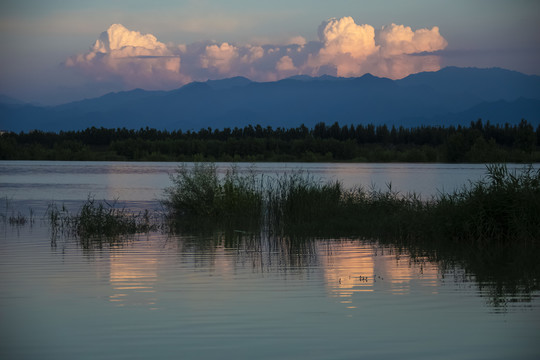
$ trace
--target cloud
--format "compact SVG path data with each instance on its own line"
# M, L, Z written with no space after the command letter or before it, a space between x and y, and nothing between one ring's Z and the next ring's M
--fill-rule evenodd
M150 50L166 51L166 45L156 40L156 37L150 34L143 35L139 32L129 30L122 25L118 24L112 24L107 31L103 32L95 43L92 49L93 52L106 53L110 53L114 51L121 51L126 48L134 48Z
M377 51L378 47L375 43L374 35L375 31L373 27L369 25L357 25L351 17L345 17L340 19L334 18L322 23L319 29L319 37L324 46L319 55L323 57L331 58L336 56L345 55L349 56L357 60L362 60Z
M355 76L362 73L362 66L368 56L376 52L378 48L374 41L375 31L373 27L369 25L357 25L351 17L345 17L340 19L330 19L322 23L319 27L319 37L322 47L318 54L310 56L308 66L312 68L312 74L316 74L320 73L321 67L325 67L335 68L335 75L347 77L350 76Z
M286 45L298 45L301 47L303 47L307 42L305 38L301 36L293 36L295 37L291 37L286 43Z
M288 56L284 56L277 62L276 66L276 70L280 72L283 72L296 70L296 67L294 66L292 58Z
M403 25L392 24L377 31L370 24L358 25L350 16L339 19L331 19L322 23L319 29L319 37L323 46L317 54L310 56L308 66L316 73L320 72L320 67L334 68L337 76L359 76L366 73L371 73L378 76L394 78L401 78L414 72L438 70L440 67L437 56L424 56L419 54L432 52L443 49L447 46L447 41L439 34L439 28L413 30Z
M117 82L120 88L170 89L194 80L199 81L236 76L245 76L256 81L270 81L297 74L320 75L327 74L347 77L358 76L368 73L381 77L400 78L420 71L434 71L440 69L439 57L430 53L444 49L448 44L437 27L414 30L408 26L393 24L377 29L367 24L357 24L351 16L338 19L334 18L323 22L318 29L319 40L307 42L303 36L292 36L284 44L244 45L227 42L203 42L188 44L163 44L153 35L129 30L119 24L112 25L102 33L87 53L72 56L66 60L65 66L77 70L94 81Z
M225 42L220 45L212 45L206 46L205 53L200 57L201 61L201 67L206 69L217 70L221 74L226 74L230 72L234 62L239 56L238 53L238 48Z
M259 59L263 58L265 54L265 53L264 49L260 46L247 46L246 48L248 51L248 53L242 57L242 61L246 63L252 63Z
M377 36L377 40L381 47L381 52L383 56L390 56L428 52L432 52L444 49L447 45L447 41L440 35L438 26L431 29L421 29L414 31L409 27L402 25L391 24L390 26L383 27Z
M119 24L112 24L109 29L101 34L88 53L72 56L66 60L65 67L74 68L96 81L108 82L116 78L125 88L141 87L151 89L173 88L189 81L189 77L180 73L181 61L180 56L170 51L165 44L158 41L155 36L148 34L144 35L136 31L131 31Z

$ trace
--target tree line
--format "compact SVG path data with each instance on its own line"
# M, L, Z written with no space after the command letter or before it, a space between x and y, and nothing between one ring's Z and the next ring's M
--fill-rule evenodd
M349 161L360 162L540 162L540 125L536 129L524 119L517 125L503 124L491 124L480 119L467 126L446 126L389 127L385 125L340 125L337 121L330 126L322 122L309 129L304 125L290 128L253 126L217 129L203 128L198 131L160 130L147 127L138 130L122 128L89 128L77 131L44 132L36 130L24 133L4 132L0 137L0 160L65 160L156 161Z

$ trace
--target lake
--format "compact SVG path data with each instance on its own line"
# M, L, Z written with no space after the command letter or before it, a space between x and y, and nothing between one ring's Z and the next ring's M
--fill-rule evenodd
M43 217L50 202L75 209L90 196L98 200L118 201L130 209L160 209L159 200L178 164L155 163L0 161L0 212L4 220L0 222L0 358L5 359L289 359L534 359L540 358L540 303L538 290L497 292L498 279L488 277L479 283L477 275L458 266L444 267L425 258L413 258L405 251L373 239L332 238L295 240L266 234L214 233L206 235L172 234L157 231L128 237L113 243L84 244L76 238L67 236L52 241L49 227ZM426 198L458 188L485 175L486 166L473 164L358 164L258 163L238 165L241 171L252 169L268 176L300 170L326 180L341 180L346 187L358 186L384 188L390 182L394 191L419 193ZM12 225L5 218L18 212L34 219L32 223ZM219 171L224 174L231 165L217 163Z

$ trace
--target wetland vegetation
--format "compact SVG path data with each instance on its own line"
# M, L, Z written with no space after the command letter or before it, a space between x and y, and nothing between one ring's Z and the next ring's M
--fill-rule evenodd
M436 238L475 244L479 247L492 243L508 243L537 244L540 237L540 171L528 166L517 172L510 171L503 165L488 165L485 179L466 185L450 194L443 193L430 199L422 199L420 194L404 194L392 190L391 183L386 191L359 187L347 189L338 181L322 182L305 173L297 172L275 176L261 177L254 173L240 174L233 166L222 179L218 176L214 163L198 163L193 167L181 166L176 174L172 176L173 186L167 188L164 202L170 219L191 223L205 218L220 225L242 222L264 226L271 232L297 232L316 236L326 234L407 239L414 238Z
M521 294L520 299L526 299L540 289L540 265L537 260L540 256L540 170L527 165L518 171L510 171L503 165L488 165L485 177L451 193L443 193L427 199L418 194L395 192L389 184L386 190L358 187L346 188L338 181L324 182L304 172L296 171L274 176L260 174L255 171L239 171L233 164L225 174L219 173L214 163L197 163L192 166L180 166L171 177L171 186L165 189L161 212L145 211L132 212L115 202L97 201L89 197L77 211L69 211L64 205L50 204L45 219L51 230L52 245L61 237L77 238L84 249L123 245L139 234L158 231L218 240L201 243L202 247L215 246L219 243L231 247L250 247L250 251L264 246L273 248L293 258L300 256L318 239L359 239L394 248L418 262L433 261L445 272L458 268L475 277L475 281L490 293L488 301L498 307L504 306L512 294ZM4 223L14 226L26 226L35 222L35 213L31 210L29 215L10 209L8 199L2 216Z
M74 213L69 211L64 205L59 206L55 203L50 203L46 212L46 216L51 232L51 243L54 245L57 239L62 237L69 236L79 239L81 244L84 248L88 248L96 244L100 246L106 243L113 244L122 242L126 236L157 230L159 222L155 219L156 214L152 214L147 210L140 213L135 213L123 207L118 207L115 202L99 201L89 197L87 201L80 207L79 211Z
M265 179L252 174L242 175L232 170L221 180L213 164L198 164L191 169L182 166L173 178L174 185L167 190L168 198L165 203L176 230L193 231L192 224L200 224L200 218L213 224L232 225L225 233L230 238L252 231L260 231L262 226L268 235L283 242L302 246L316 238L363 238L396 247L416 261L434 261L445 271L460 268L473 275L480 286L488 289L489 297L487 301L497 307L505 307L510 298L514 295L532 294L540 289L540 265L537 260L540 256L540 170L528 166L518 172L510 171L503 165L488 165L485 179L463 186L460 190L423 200L419 194L403 194L392 190L390 184L386 191L358 187L347 189L339 182L320 182L306 174L298 172ZM248 212L240 211L243 203L247 208Z

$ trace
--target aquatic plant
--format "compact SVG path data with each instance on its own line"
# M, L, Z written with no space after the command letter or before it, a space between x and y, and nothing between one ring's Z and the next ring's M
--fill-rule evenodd
M170 218L185 220L196 228L201 221L209 221L220 226L230 224L248 223L264 226L267 231L299 234L336 236L345 235L368 237L443 239L451 241L465 241L481 246L486 243L517 241L537 242L540 237L540 171L528 167L519 172L510 172L505 165L488 165L485 178L450 194L442 194L432 199L424 200L417 194L404 194L392 190L390 183L387 190L365 189L360 186L346 190L339 181L322 182L305 173L295 172L274 177L262 178L253 173L241 174L233 167L223 178L219 178L215 165L197 163L192 167L182 166L172 178L174 185L166 190L167 197L164 202L168 209Z
M267 224L272 227L282 229L290 224L309 223L324 223L328 218L328 214L333 213L339 210L340 203L343 190L341 183L337 182L324 183L316 180L308 174L300 172L295 172L274 178L269 178L265 190L265 200L267 219Z
M505 165L488 165L486 177L451 194L442 194L433 205L426 209L431 221L435 222L440 232L446 233L454 238L460 238L477 243L478 247L488 243L500 242L505 243L513 241L530 242L538 243L540 239L540 170L534 170L531 165L519 171L509 171Z
M173 185L165 190L166 197L162 202L168 210L170 220L176 225L192 227L196 225L207 224L215 224L231 226L237 224L245 226L251 224L258 224L261 218L263 197L261 184L262 179L253 172L245 174L240 174L235 166L231 167L221 179L218 174L215 165L211 163L195 163L193 167L189 167L185 164L179 167L176 173L171 175Z
M123 234L131 234L139 232L145 232L151 230L153 226L151 224L148 210L141 214L133 214L129 212L124 208L118 208L106 202L95 202L94 199L88 199L79 212L73 219L73 224L76 231L79 236L85 236L100 235L113 236Z
M63 204L61 210L53 203L49 205L47 212L47 217L53 233L53 236L61 232L81 238L100 237L114 237L120 235L140 233L156 230L158 226L148 210L141 213L133 213L124 208L117 208L115 203L111 204L105 201L97 202L92 198L89 197L76 214L71 214Z
M33 224L34 220L33 216L33 212L34 211L30 210L30 215L28 216L22 214L21 212L13 213L9 216L8 221L10 225L24 225L28 223Z
M22 213L20 210L16 211L12 208L12 204L11 200L6 195L4 198L4 208L2 212L0 212L0 218L3 223L7 223L13 226L22 226L28 224L32 226L35 220L33 208L29 208L29 214L27 215Z

